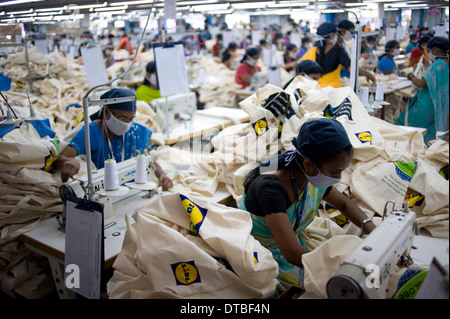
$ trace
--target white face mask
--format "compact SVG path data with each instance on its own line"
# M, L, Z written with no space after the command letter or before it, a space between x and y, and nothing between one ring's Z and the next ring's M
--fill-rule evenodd
M248 65L253 66L255 66L257 62L257 60L250 57L247 57L246 61Z
M343 37L344 40L347 41L351 40L352 39L352 35L350 31L346 31L346 32Z
M432 54L431 50L428 54L429 59L433 62L435 61L437 57L433 54Z
M397 56L400 55L400 49L394 49L393 53L392 54L393 56Z
M293 59L297 59L297 55L298 56L297 52L289 52L289 57Z
M335 35L333 39L327 39L327 41L328 41L334 46L337 42L337 36L336 37Z
M366 48L374 48L375 45L373 44L368 43L366 46L368 47Z
M340 182L340 178L336 178L330 177L322 173L316 165L314 163L314 165L318 171L318 174L314 176L310 176L306 174L306 173L300 165L299 166L302 171L307 179L314 187L319 188L327 188L332 185Z
M145 79L152 85L157 86L157 78L155 73L152 73L150 77L149 78L147 74L145 75Z
M118 136L125 134L131 127L133 122L127 123L124 122L120 120L115 117L114 116L110 110L110 118L108 119L104 118L107 126L109 130L113 133Z

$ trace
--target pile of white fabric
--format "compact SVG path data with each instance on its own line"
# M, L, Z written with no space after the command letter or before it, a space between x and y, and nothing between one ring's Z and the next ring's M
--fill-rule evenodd
M59 195L59 188L61 181L59 173L50 174L47 170L67 144L57 139L41 138L32 125L24 125L19 128L12 130L0 139L0 289L12 297L41 298L52 292L54 288L46 259L31 252L17 238L22 234L33 229L43 220L62 211L62 202Z
M69 56L64 56L60 53L56 51L49 55L45 55L39 52L33 46L29 50L29 66L32 76L37 78L32 82L33 92L28 101L27 92L29 92L28 73L24 51L9 55L5 62L6 64L6 69L4 73L12 79L11 90L5 93L8 99L10 105L29 108L30 102L35 111L38 117L47 117L51 119L52 128L58 136L63 136L70 125L77 116L81 112L81 108L66 108L72 104L82 105L82 98L89 88L87 82L86 74L82 66L78 64Z

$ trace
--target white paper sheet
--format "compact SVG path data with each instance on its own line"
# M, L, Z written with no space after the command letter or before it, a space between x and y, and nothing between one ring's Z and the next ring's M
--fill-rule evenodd
M166 96L189 92L189 88L183 45L181 44L176 44L172 47L155 47L154 50L155 60L158 80L161 96Z
M102 263L102 246L103 242L102 233L103 224L102 219L102 212L93 211L89 211L77 208L77 203L67 200L66 205L66 224L65 257L65 269L71 269L71 265L77 265L79 272L65 273L65 283L67 288L89 299L96 299L100 298L101 269ZM67 284L69 276L77 276L79 273L79 287L68 287Z
M98 85L105 84L108 82L108 76L107 76L105 63L103 59L103 55L101 49L101 47L96 45L90 48L82 48L81 52L83 60L83 66L85 71L87 75L88 83L91 88Z
M269 83L278 87L282 88L281 79L281 75L279 66L275 68L270 68L267 70L268 76L268 81Z

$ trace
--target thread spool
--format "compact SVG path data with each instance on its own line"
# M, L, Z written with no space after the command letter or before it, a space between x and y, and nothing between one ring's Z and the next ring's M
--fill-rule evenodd
M375 101L383 101L384 99L384 84L382 83L377 83L376 90Z
M147 182L147 174L146 169L147 165L146 156L142 155L139 155L137 158L136 168L135 183L139 184L143 184Z
M370 106L369 101L369 88L367 87L362 87L360 90L360 99L362 103L365 107L369 107Z
M116 165L116 161L112 159L109 159L105 161L105 165L104 170L105 168L104 177L104 189L108 191L115 190L119 189L119 185L118 174Z

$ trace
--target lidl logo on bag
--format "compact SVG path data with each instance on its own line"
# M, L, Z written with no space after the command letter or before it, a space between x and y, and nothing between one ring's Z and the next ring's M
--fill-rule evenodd
M194 260L190 261L177 263L171 265L177 285L189 285L195 283L200 283L201 281L198 269L195 264Z
M73 123L72 125L72 129L74 129L78 124L82 122L84 118L84 114L82 113L80 113Z
M194 229L192 230L198 233L207 213L207 209L203 208L200 206L196 204L187 197L187 196L180 194L180 197L182 201L182 203L185 209L188 214L192 224L193 224Z
M408 207L411 208L415 206L421 206L424 201L424 195L421 194L416 192L410 192L412 193L407 193L404 200L409 202Z
M372 135L369 131L365 131L363 132L362 132L355 134L359 140L363 143L367 143L368 141L371 145L372 143Z
M44 158L44 165L41 169L41 170L48 171L55 160L59 158L60 153L59 148L59 140L57 139L53 139L48 141L53 144L56 148L57 155L55 155L52 153L51 153Z
M395 162L394 164L396 168L396 174L403 180L410 182L415 170L416 164L416 162Z
M257 252L254 252L253 257L254 264L257 264L259 261Z
M259 136L260 136L267 132L269 128L268 125L267 120L265 117L261 119L252 124L253 127L258 137Z

